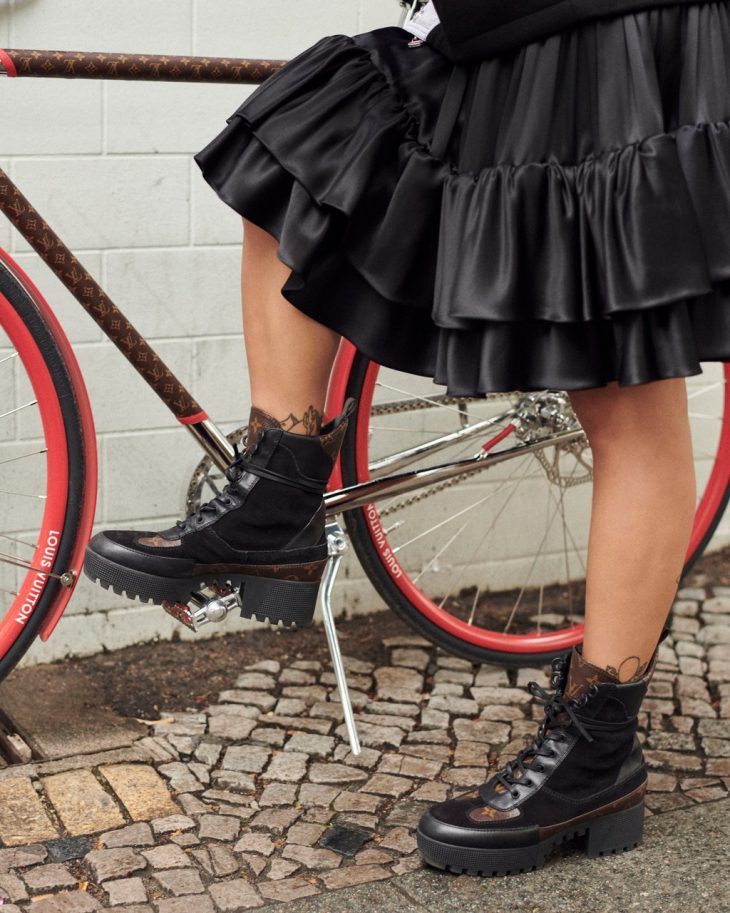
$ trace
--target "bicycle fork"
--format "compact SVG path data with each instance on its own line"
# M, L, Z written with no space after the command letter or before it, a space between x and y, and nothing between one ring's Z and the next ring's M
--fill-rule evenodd
M335 520L326 524L325 531L328 548L328 558L318 594L318 603L321 609L329 649L343 711L344 719L352 752L356 756L361 750L332 608L332 591L342 557L348 547L344 532L339 522ZM196 633L205 624L223 621L231 610L241 609L240 591L220 587L212 597L199 592L193 594L189 605L164 603L164 610Z

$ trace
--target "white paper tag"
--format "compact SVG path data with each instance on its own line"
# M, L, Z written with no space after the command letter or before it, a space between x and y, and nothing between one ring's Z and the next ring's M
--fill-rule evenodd
M428 0L425 6L406 23L403 28L424 41L428 34L440 21L432 0Z

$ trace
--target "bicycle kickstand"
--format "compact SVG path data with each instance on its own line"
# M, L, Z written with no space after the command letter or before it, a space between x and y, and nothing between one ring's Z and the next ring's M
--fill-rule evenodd
M347 548L347 541L343 530L339 522L333 521L326 524L325 529L329 557L322 580L319 593L319 603L321 607L324 625L336 680L343 709L344 718L352 753L356 755L360 754L361 748L357 731L344 667L332 609L331 599L332 591L341 559Z
M331 595L340 560L348 547L343 529L337 521L326 523L325 530L328 552L328 559L318 595L318 603L321 607L328 644L343 710L344 719L353 755L359 755L361 750L331 605ZM198 631L205 624L224 621L229 611L241 608L240 593L227 587L214 587L214 596L208 596L201 592L192 593L189 605L163 602L162 606L165 611L194 631Z

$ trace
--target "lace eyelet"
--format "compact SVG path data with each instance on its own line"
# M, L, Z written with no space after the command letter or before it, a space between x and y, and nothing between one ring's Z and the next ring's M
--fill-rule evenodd
M595 696L599 693L599 689L597 685L594 683L592 683L589 688L587 693L591 695L589 696Z
M519 796L519 791L517 790L513 790L515 791L511 791L511 796L514 798L518 798Z

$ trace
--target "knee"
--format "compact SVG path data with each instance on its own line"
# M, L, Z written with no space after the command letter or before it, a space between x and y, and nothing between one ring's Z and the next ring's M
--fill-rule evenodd
M623 443L629 442L632 452L637 453L645 447L656 452L658 440L666 440L668 435L678 440L689 435L685 379L680 377L642 384L619 386L615 381L601 387L569 392L572 407L594 452L615 451Z

